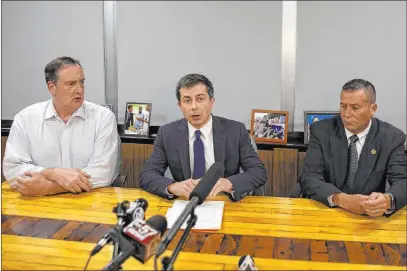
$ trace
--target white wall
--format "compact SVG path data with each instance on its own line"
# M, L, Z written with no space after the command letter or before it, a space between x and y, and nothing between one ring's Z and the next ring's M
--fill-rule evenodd
M50 95L45 82L44 69L47 63L57 57L66 55L79 59L84 69L86 79L85 86L85 99L91 101L104 104L104 72L103 29L103 6L101 1L2 1L2 119L13 119L15 114L30 104L50 99Z
M229 1L223 2L207 1L151 2L139 1L132 2L117 1L117 30L119 123L123 123L125 102L153 102L152 125L161 125L182 117L175 96L175 84L185 74L194 72L205 74L214 84L216 101L214 109L215 114L243 122L249 127L251 108L281 110L281 1ZM406 2L374 1L348 2L322 1L308 2L298 1L298 22L295 112L295 130L303 131L303 110L337 110L339 106L339 96L342 85L348 80L359 77L371 81L377 88L378 117L406 131ZM12 119L17 112L30 104L49 99L43 72L46 64L55 57L68 55L79 59L84 67L86 79L86 99L98 103L104 103L103 7L102 1L2 1L2 119Z
M362 78L374 84L377 92L378 118L387 121L406 132L406 1L393 2L387 1L330 1L306 2L298 1L298 23L295 118L295 130L303 132L303 110L339 110L339 99L341 88L345 82L355 78Z
M175 2L137 2L118 1L118 74L119 96L119 122L123 122L126 102L152 102L152 125L162 125L182 117L175 95L176 82L187 73L203 73L213 82L216 98L213 114L241 121L249 127L251 108L268 109L280 109L281 89L281 2L214 2L210 1L200 2L185 1Z

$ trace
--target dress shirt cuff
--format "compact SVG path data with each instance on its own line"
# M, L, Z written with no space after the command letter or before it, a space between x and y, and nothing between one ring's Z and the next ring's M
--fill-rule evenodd
M229 193L234 200L236 199L235 194L235 190L233 190Z
M333 202L333 195L330 195L327 199L328 202L330 207L336 207L336 206Z
M35 171L40 172L46 168L40 166L36 166L32 169Z
M164 192L166 196L170 199L174 198L175 195L169 192L168 187L164 190L166 191Z
M393 213L395 210L395 199L393 195L394 194L389 193L385 193L388 194L391 198L391 205L389 209L387 209L384 213L385 215L389 215Z

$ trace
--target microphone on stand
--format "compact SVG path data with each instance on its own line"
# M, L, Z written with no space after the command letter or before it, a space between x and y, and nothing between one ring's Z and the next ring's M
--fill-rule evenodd
M165 217L158 215L156 215L145 221L141 219L136 219L121 231L118 231L115 227L109 232L113 240L119 244L120 252L114 259L105 266L103 270L118 270L123 263L131 256L135 257L139 262L145 263L150 257L154 255L161 236L167 227L167 222Z
M144 220L145 216L145 212L148 207L148 201L142 198L139 198L133 202L125 201L118 203L116 207L113 208L113 212L116 213L118 220L116 226L120 230L125 226L132 222L134 220L138 218ZM100 240L92 251L90 256L92 256L99 252L106 244L111 242L112 240L111 236L107 232ZM118 255L119 251L119 247L118 244L114 243L113 255L112 258Z
M202 204L212 189L224 172L224 166L221 162L216 162L211 166L195 188L191 193L189 198L189 202L183 211L175 222L172 228L168 230L167 234L163 238L157 248L156 253L156 257L159 257L164 252L179 230L184 222L190 215L195 209L198 205Z
M239 260L238 267L240 268L237 270L242 271L258 271L258 270L255 265L253 258L249 255L245 255L247 256L242 256Z

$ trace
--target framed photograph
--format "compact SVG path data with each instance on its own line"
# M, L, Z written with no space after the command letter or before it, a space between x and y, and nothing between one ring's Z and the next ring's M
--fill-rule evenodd
M251 124L250 133L256 141L263 142L287 143L288 119L288 111L279 111L269 110L253 109L251 116Z
M124 130L125 134L132 135L139 137L148 137L149 135L150 124L152 105L151 103L127 102L125 110L125 117Z
M112 112L112 105L110 104L102 104L101 106L105 107L111 110Z
M310 126L311 124L320 120L331 118L339 114L339 111L304 111L304 144L308 144L309 143L310 131Z

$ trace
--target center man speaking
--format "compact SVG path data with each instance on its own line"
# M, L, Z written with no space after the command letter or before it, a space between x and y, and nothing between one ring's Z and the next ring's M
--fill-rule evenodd
M221 192L225 192L231 200L238 201L244 197L253 194L254 190L264 185L267 180L267 175L264 165L259 158L251 143L251 140L244 124L239 122L212 115L211 112L215 101L213 85L209 79L199 74L189 74L180 79L176 88L176 97L184 118L165 125L160 128L155 140L153 153L146 162L140 175L140 185L142 189L168 199L173 199L179 196L188 197L210 166L216 162L224 164L225 171L223 175L216 183L209 195L214 196ZM168 166L174 179L163 177Z

